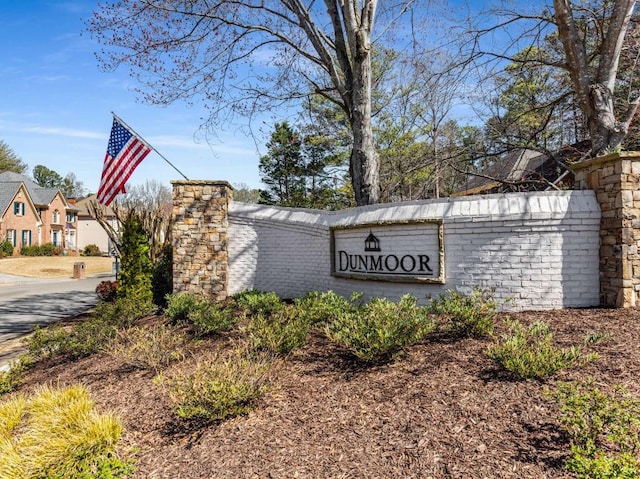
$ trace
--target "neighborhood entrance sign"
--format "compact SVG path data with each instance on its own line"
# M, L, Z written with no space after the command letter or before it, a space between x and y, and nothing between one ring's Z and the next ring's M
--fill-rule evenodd
M409 282L444 283L444 266L443 225L441 220L423 220L419 221L374 223L331 228L331 270L333 276L354 279Z

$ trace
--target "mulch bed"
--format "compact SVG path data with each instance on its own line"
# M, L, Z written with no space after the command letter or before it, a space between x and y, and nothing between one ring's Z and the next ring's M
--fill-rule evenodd
M454 339L435 335L389 364L368 368L318 334L311 337L309 343L277 366L271 390L249 415L216 423L194 424L176 418L164 393L153 381L153 373L132 367L105 353L74 362L42 362L29 372L21 390L28 390L41 383L67 384L80 382L88 387L100 408L117 412L125 423L122 452L133 451L137 464L136 478L206 479L214 478L530 478L534 479L572 477L563 468L569 449L568 438L559 427L557 405L544 394L558 382L593 378L601 385L623 384L636 396L640 395L640 310L583 309L510 314L510 318L529 323L539 319L550 323L561 346L581 343L585 336L596 332L613 334L611 338L588 349L599 353L601 358L580 369L564 371L547 381L517 381L482 354L490 339ZM210 339L203 347L213 347L225 337Z

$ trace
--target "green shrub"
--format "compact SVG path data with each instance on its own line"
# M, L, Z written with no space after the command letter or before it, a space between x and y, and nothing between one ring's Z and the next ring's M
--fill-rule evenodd
M12 256L14 251L14 248L11 242L7 240L6 240L0 243L0 257L2 257L2 255L7 256Z
M91 355L105 348L114 337L119 329L130 327L137 320L152 313L154 309L151 304L140 304L133 300L121 298L112 303L99 302L91 318L66 327L56 324L43 329L38 327L27 341L30 354L36 359L47 357L66 357L79 358Z
M53 256L56 248L52 243L48 243L41 245L34 245L28 246L26 245L21 247L20 254L24 256Z
M171 244L165 244L162 248L161 252L153 265L152 278L152 299L154 304L161 308L165 308L167 304L167 295L172 293L173 287L173 249Z
M497 304L493 298L492 293L475 287L471 294L467 295L451 290L435 299L431 299L429 307L432 312L444 318L445 322L445 329L456 336L463 337L479 337L489 335L493 332L494 320Z
M97 245L93 244L90 244L85 246L82 252L82 256L102 256L102 253L100 249Z
M554 336L549 325L543 322L536 322L527 327L516 321L509 321L509 325L511 332L503 337L499 343L488 348L484 353L490 358L497 362L520 378L524 379L531 378L542 378L552 375L557 371L575 366L581 362L587 362L597 358L596 354L592 354L583 359L581 349L578 345L563 349L556 347L553 343Z
M354 311L362 306L363 293L353 293L350 299L344 297L336 294L332 291L322 293L314 292L309 293L305 297L294 300L300 312L311 325L322 325L331 321L340 314L346 311Z
M201 295L182 292L184 293L171 294L167 296L167 306L163 314L174 324L183 323L192 324L195 328L197 333L205 335L218 333L229 329L235 325L240 318L232 307L225 307Z
M29 397L20 395L0 404L0 479L61 479L65 478L84 479L114 479L126 477L134 471L133 463L119 458L116 449L122 430L121 422L113 414L98 414L88 393L82 386L72 386L63 389L41 388Z
M359 358L371 362L380 362L389 360L406 348L421 340L435 328L435 323L429 318L429 309L425 307L418 307L416 297L404 295L397 304L384 298L376 298L358 309L343 311L324 327L325 333L329 339L346 347Z
M152 327L134 327L119 331L113 345L110 349L111 353L125 362L141 369L158 371L176 361L184 359L187 339L184 333L174 328L160 324Z
M552 395L560 405L562 426L571 438L571 455L566 464L567 468L580 479L634 479L640 477L640 464L636 458L640 447L640 401L630 396L624 388L619 386L614 387L611 394L607 394L596 387L592 380L577 384L560 383Z
M14 391L15 389L21 382L25 372L32 366L32 359L27 355L21 355L18 359L10 364L10 369L6 371L0 371L0 395L2 395Z
M207 300L204 296L185 292L181 292L179 293L171 294L167 295L167 305L164 311L165 317L175 324L188 321L190 312L206 307Z
M152 303L153 299L152 286L152 264L149 255L150 249L148 239L140 219L135 216L136 211L130 211L123 222L122 243L120 247L121 257L121 266L119 280L118 296L146 303Z
M305 344L310 327L309 323L301 312L300 308L294 305L284 304L282 307L268 314L259 312L251 316L247 327L247 331L255 349L267 351L279 355L285 355Z
M248 354L246 350L240 348L216 354L212 357L197 362L196 366L186 373L161 374L156 379L156 383L165 388L172 402L175 413L183 419L219 420L248 413L253 407L256 401L264 395L268 389L267 374L272 362L267 358Z
M261 292L255 289L239 293L233 296L233 300L244 313L250 315L257 314L268 315L282 308L284 305L283 301L273 292Z

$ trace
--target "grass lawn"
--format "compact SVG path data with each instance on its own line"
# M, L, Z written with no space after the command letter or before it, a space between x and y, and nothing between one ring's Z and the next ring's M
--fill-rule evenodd
M113 258L109 257L54 256L44 256L42 257L12 257L0 259L0 273L29 277L50 278L71 278L73 275L75 263L80 262L85 263L85 269L87 276L102 273L108 273L112 271Z

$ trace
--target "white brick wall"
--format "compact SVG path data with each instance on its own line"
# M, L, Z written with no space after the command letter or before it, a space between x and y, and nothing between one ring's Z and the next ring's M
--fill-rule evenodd
M280 208L234 202L229 206L229 294L252 288L275 292L283 297L292 298L313 290L331 290L347 295L354 291L364 292L366 296L385 296L395 300L406 292L424 300L453 288L468 293L475 285L495 289L495 294L506 310L532 310L594 306L599 304L599 271L598 266L600 210L593 191L561 191L555 192L515 193L370 206L335 212ZM330 275L330 227L385 221L399 221L416 219L442 219L444 224L445 284L394 283L336 278Z

